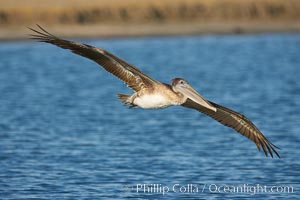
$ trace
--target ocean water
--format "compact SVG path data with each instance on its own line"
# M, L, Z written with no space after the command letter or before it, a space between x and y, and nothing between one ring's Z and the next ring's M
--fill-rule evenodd
M80 41L106 49L134 65L155 79L168 84L175 77L183 77L207 99L242 113L254 122L269 140L282 149L278 151L282 158L271 158L258 151L253 143L233 130L222 125L202 114L179 106L160 110L131 109L124 107L116 97L118 93L131 94L130 90L120 81L89 60L48 44L31 42L12 42L0 43L0 199L120 199L124 198L143 199L222 199L227 198L249 199L254 197L262 199L295 199L299 196L300 184L300 161L299 157L300 125L300 35L286 34L263 34L265 35L169 37Z

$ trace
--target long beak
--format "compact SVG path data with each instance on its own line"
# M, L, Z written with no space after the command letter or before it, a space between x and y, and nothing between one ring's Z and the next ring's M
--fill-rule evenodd
M176 88L177 90L178 91L183 94L188 98L202 106L207 108L215 112L216 112L217 108L213 106L205 99L190 86L188 86L184 88L180 87Z

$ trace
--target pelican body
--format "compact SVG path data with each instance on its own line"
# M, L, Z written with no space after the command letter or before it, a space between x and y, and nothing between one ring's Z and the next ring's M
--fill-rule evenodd
M126 85L134 91L132 95L118 94L118 98L126 105L130 106L130 108L159 109L165 108L171 106L181 106L196 110L216 120L222 124L231 128L253 141L256 145L259 151L262 148L266 156L276 154L279 158L279 155L276 150L277 147L268 140L251 121L241 114L232 110L207 100L203 97L185 80L181 78L177 78L173 79L171 85L159 82L149 77L138 69L112 54L102 49L88 45L61 39L51 34L38 25L39 30L28 28L34 32L30 38L43 42L49 43L65 49L69 49L74 53L87 58L95 62L101 66L107 71L123 81Z
M137 92L130 96L130 95L119 94L118 96L123 102L126 105L130 104L131 106L136 108L138 107L146 109L158 109L165 108L170 106L174 106L181 105L189 98L211 110L216 111L216 108L214 107L208 102L188 84L184 79L180 78L176 78L172 80L172 86L165 84L160 83L156 83L153 87L149 88L145 88Z

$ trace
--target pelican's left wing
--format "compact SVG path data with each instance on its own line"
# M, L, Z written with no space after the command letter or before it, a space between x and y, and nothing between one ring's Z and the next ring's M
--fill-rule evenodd
M259 130L252 122L243 115L232 110L217 104L209 101L210 104L217 108L216 112L213 111L205 107L204 107L189 99L187 99L187 100L182 106L189 108L194 109L209 116L224 125L232 128L239 133L253 141L256 145L259 151L260 151L261 146L266 156L270 154L272 158L274 153L279 157L280 157L278 153L277 153L275 149L280 149L274 145L270 142L268 140Z
M31 38L39 41L49 43L65 49L69 49L74 53L87 58L97 63L103 67L107 71L124 81L127 86L136 91L138 91L146 87L150 87L159 82L154 80L133 66L127 63L123 60L117 57L105 50L88 45L70 41L59 38L51 34L41 27L42 26L37 25L40 30L36 30L31 28L28 28L36 34L31 34Z

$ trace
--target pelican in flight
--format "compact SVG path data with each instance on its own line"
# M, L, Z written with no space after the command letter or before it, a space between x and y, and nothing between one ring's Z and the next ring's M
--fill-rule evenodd
M31 38L38 41L52 44L62 48L70 50L74 53L87 58L95 62L101 66L107 71L121 80L130 88L135 92L132 95L118 94L118 98L122 101L124 105L128 105L132 108L157 109L165 108L171 106L181 106L196 110L216 120L222 124L233 129L242 135L248 138L255 143L259 151L262 148L266 156L270 155L272 158L274 153L279 157L280 157L276 151L277 147L268 140L252 122L243 115L230 109L207 100L203 97L185 80L181 78L173 78L171 85L170 85L156 81L133 66L105 50L88 45L61 39L44 30L41 26L37 25L39 29L28 28L35 33L30 34Z

